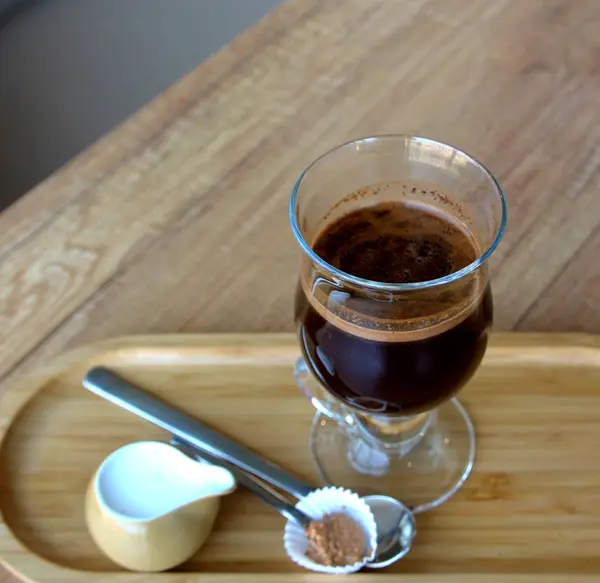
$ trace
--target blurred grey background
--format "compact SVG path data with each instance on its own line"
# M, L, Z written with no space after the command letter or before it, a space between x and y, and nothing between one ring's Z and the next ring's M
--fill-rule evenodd
M195 67L278 4L281 0L0 0L0 211L110 129Z

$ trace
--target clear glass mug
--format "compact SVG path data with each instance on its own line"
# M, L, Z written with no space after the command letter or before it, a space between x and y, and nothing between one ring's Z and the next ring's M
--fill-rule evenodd
M489 170L468 155L448 145L424 138L400 135L363 138L340 146L323 155L304 171L294 187L290 203L290 218L293 232L303 252L295 305L295 318L302 355L295 365L295 381L317 410L309 441L322 481L366 494L376 492L392 495L420 512L439 505L459 489L472 469L475 453L475 432L468 413L453 395L468 382L483 358L492 322L492 299L486 262L502 238L506 222L506 205L501 188ZM445 217L466 234L473 245L473 261L460 270L432 280L412 283L391 283L362 279L329 264L311 248L327 226L356 209L396 200Z

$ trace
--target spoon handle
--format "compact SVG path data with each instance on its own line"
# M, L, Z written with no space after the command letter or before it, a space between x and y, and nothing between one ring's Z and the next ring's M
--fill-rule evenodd
M166 430L183 441L202 451L224 460L253 474L298 498L303 498L315 489L277 465L205 425L198 420L162 401L153 395L131 384L104 367L95 367L88 371L83 381L84 387L99 396L128 411Z
M268 505L272 507L287 519L292 521L306 529L311 521L310 517L290 503L284 496L261 481L257 478L234 465L222 459L216 457L205 451L199 451L189 444L179 439L175 438L171 440L171 444L181 449L188 455L194 459L203 460L211 464L222 467L231 472L237 483L244 487Z

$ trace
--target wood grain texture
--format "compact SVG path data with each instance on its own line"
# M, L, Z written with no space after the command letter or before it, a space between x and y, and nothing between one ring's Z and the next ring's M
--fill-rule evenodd
M290 188L303 168L325 150L345 140L380 133L415 133L455 144L487 163L505 188L509 207L509 227L492 263L497 329L600 332L600 196L600 4L595 0L494 0L486 3L467 0L291 0L270 14L6 211L0 217L0 391L26 373L60 353L87 342L128 333L286 331L292 328L291 307L299 254L286 219Z
M123 572L100 553L87 533L83 516L83 499L88 480L104 457L119 446L140 439L166 439L165 432L82 389L81 380L89 366L102 364L210 424L318 485L306 440L314 411L295 386L290 369L299 351L293 334L261 335L217 335L141 336L104 341L63 356L20 382L7 393L0 419L0 511L5 524L0 523L0 552L10 566L38 583L65 583L75 581L135 583L148 580L172 582L197 581L233 582L324 581L323 577L308 575L287 560L280 540L284 519L242 490L223 499L222 509L207 545L176 572L148 576ZM600 461L597 455L600 369L600 336L504 333L495 336L478 373L461 395L472 415L478 431L478 455L474 473L451 502L418 517L419 534L411 554L376 578L426 583L557 581L596 582L600 567L597 550L600 525ZM352 576L358 581L372 581L372 574Z

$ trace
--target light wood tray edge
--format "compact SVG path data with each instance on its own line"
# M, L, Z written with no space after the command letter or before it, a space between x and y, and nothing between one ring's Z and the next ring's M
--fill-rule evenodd
M119 353L123 353L124 357L132 351L142 352L141 357L149 360L157 353L168 351L176 351L182 359L192 359L194 354L202 353L204 363L208 358L217 363L223 364L230 360L240 361L251 355L255 362L257 353L270 362L292 362L293 357L298 355L298 350L294 335L287 333L277 334L191 334L137 335L125 336L104 340L77 348L58 357L10 386L0 397L0 446L8 429L23 407L49 379L55 376L61 371L74 365L84 365L89 368L96 365L102 364L107 354L111 354L111 361L119 361Z
M228 360L239 360L251 355L256 362L257 351L268 362L292 363L298 352L295 335L287 333L275 334L185 334L128 336L105 340L78 348L59 357L9 388L0 401L0 447L9 428L19 412L43 385L60 371L76 364L90 367L101 363L106 354L142 350L150 356L155 352L176 350L183 356L193 358L195 353L224 364ZM0 515L0 564L17 576L32 583L65 583L82 580L82 575L89 583L140 583L150 576L157 582L184 582L204 579L203 574L169 573L150 574L123 572L82 572L52 563L33 553L16 538ZM574 365L600 361L600 336L575 333L518 333L507 332L494 334L485 358L497 364L515 359L564 361ZM402 581L420 583L563 583L568 580L574 583L590 583L598 581L598 575L572 575L566 574L498 574L400 575ZM219 583L274 583L283 579L291 583L331 581L331 577L307 573L283 575L277 574L207 573L205 579ZM372 581L373 574L366 573L352 576L357 583ZM386 580L397 580L399 575L380 573L376 578Z

